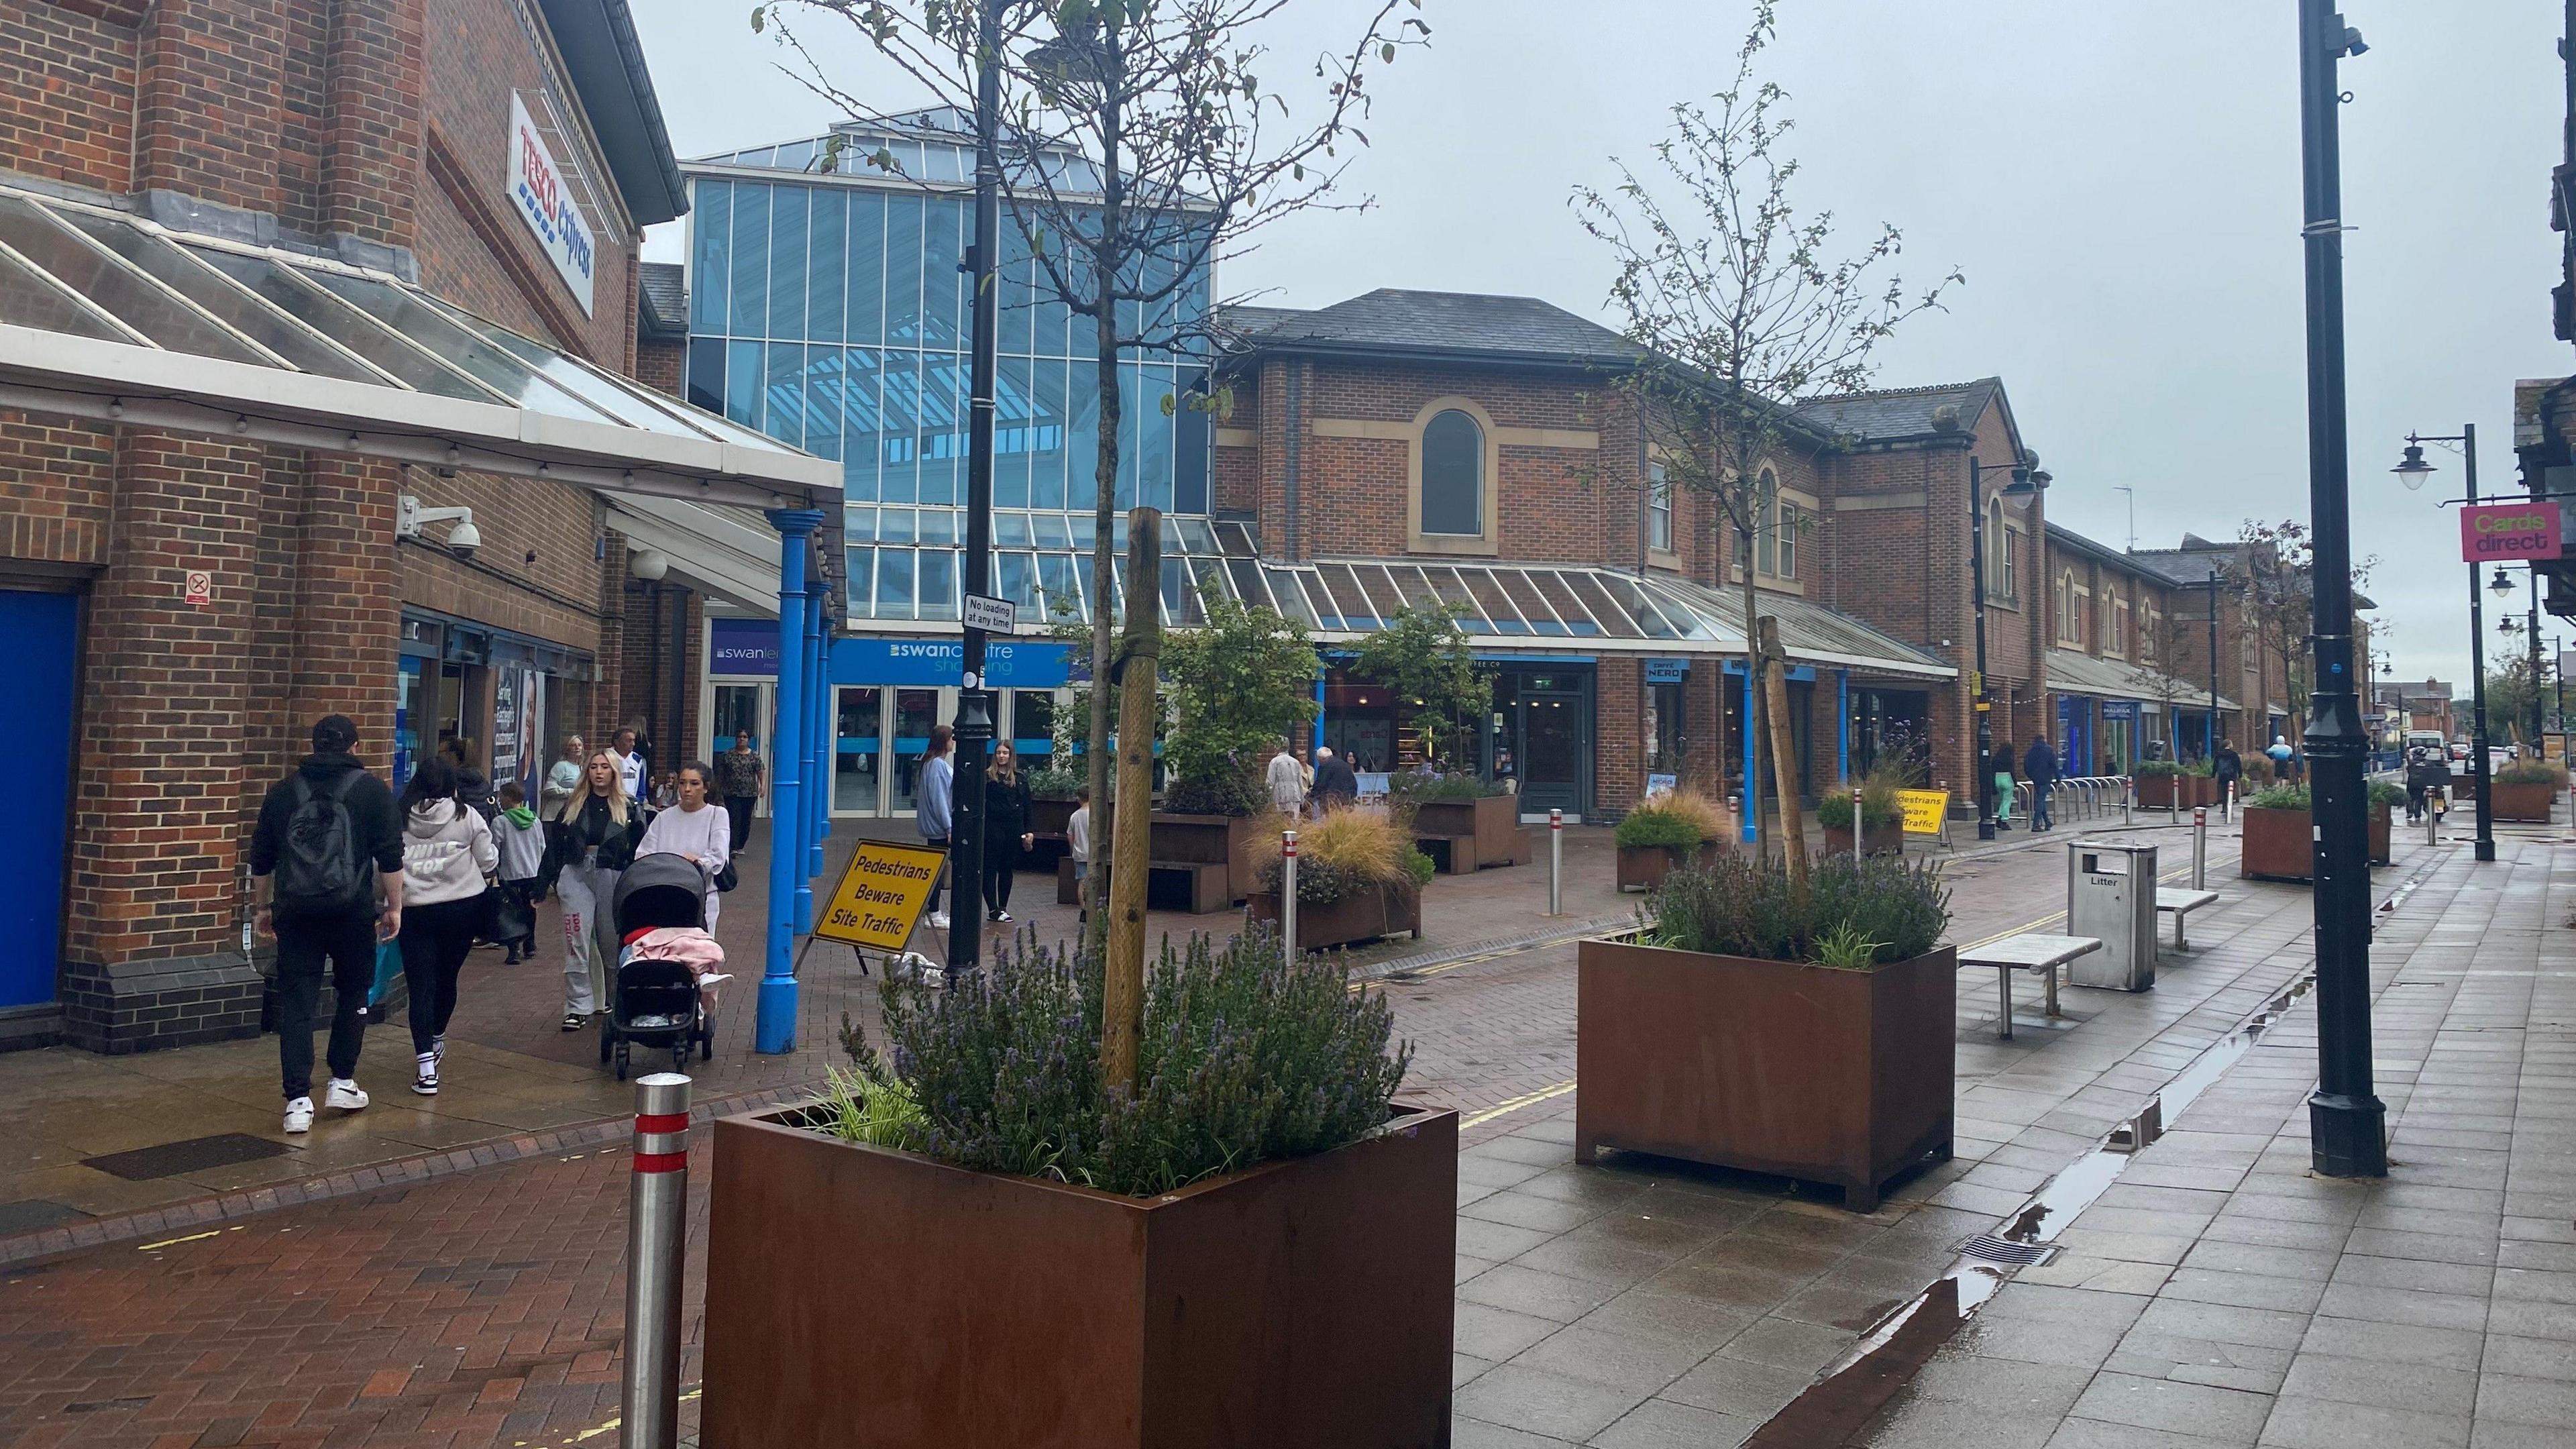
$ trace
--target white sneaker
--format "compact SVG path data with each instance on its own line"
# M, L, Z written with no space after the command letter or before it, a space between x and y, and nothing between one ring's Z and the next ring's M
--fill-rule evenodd
M950 918L945 913L933 912L929 918L929 923L932 929L939 931L947 931L951 929Z
M443 1035L434 1038L431 1055L434 1061L443 1064L445 1049L445 1040Z
M412 1089L416 1094L425 1096L436 1095L440 1088L437 1059L433 1053L418 1053L416 1057L416 1079Z
M308 1132L314 1117L314 1104L310 1095L289 1100L286 1105L284 1116L284 1131L289 1134L302 1134Z
M698 978L697 984L702 989L718 986L733 979L731 973L709 973Z
M351 1111L364 1110L369 1104L369 1096L351 1079L335 1079L330 1080L327 1088L324 1105L333 1109ZM309 1117L310 1109L308 1105L307 1112Z

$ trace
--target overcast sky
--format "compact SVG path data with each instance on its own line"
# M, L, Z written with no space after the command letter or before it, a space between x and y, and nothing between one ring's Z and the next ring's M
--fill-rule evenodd
M1832 208L1855 239L1882 220L1905 228L1908 277L1967 272L1947 314L1921 318L1881 351L1883 386L2001 375L2026 438L2055 477L2050 518L2117 547L2129 538L2132 489L2139 546L2172 546L2185 530L2225 539L2247 519L2308 518L2294 0L1785 0L1769 73L1791 92L1803 206ZM2344 177L2356 553L2379 557L2368 587L2398 676L2466 678L2466 575L2457 550L2458 457L2431 449L2443 471L2419 494L2390 477L2405 433L2480 430L2483 489L2513 488L2511 383L2576 370L2548 323L2560 241L2546 223L2562 118L2561 7L2532 0L2345 0L2372 50L2345 65ZM1219 279L1226 294L1263 290L1279 305L1320 306L1382 286L1532 295L1602 320L1610 263L1564 205L1572 184L1612 181L1611 156L1646 161L1672 101L1703 97L1726 79L1748 7L1739 0L1423 0L1433 42L1380 74L1368 150L1347 182L1374 210L1294 220ZM779 48L750 31L741 0L634 0L665 114L682 156L819 134L836 115L775 70ZM1324 46L1370 8L1363 0L1300 0L1295 23L1275 36L1282 58ZM832 62L902 105L898 80L845 49ZM653 238L652 255L679 260L678 223Z

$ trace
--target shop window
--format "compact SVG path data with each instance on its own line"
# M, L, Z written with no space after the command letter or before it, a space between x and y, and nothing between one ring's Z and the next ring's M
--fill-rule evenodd
M1483 435L1475 420L1462 410L1450 409L1435 415L1424 429L1421 445L1422 471L1421 527L1425 534L1480 536L1484 533L1483 481Z
M1647 503L1648 547L1653 551L1669 554L1673 552L1673 488L1666 465L1659 463L1649 464L1649 489Z

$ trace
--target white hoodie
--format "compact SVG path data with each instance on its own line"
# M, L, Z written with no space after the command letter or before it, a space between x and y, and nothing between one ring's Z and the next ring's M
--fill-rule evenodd
M478 812L448 799L413 805L407 820L404 838L405 905L425 905L469 899L486 890L485 876L497 868L497 853L488 825Z

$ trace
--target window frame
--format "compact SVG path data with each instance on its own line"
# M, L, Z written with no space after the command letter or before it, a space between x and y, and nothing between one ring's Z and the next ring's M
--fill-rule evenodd
M1408 552L1456 555L1494 556L1499 554L1499 427L1490 412L1469 397L1451 396L1433 399L1418 411L1411 424L1407 446ZM1464 415L1478 430L1478 514L1480 530L1477 534L1429 533L1424 528L1424 487L1428 429L1434 421L1450 411Z
M1650 559L1661 562L1677 563L1678 555L1674 535L1674 487L1668 466L1660 460L1650 460L1648 464L1648 484L1646 496L1646 545Z

